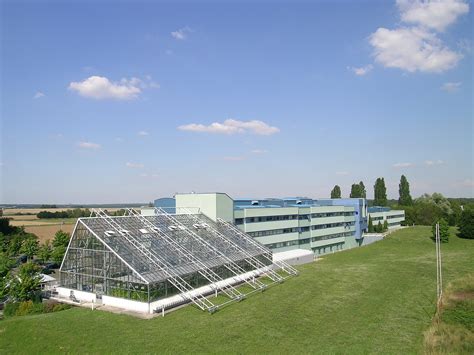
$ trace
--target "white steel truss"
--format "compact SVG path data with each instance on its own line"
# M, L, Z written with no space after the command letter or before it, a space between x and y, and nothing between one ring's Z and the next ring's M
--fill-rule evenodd
M184 232L191 237L200 244L204 245L213 251L223 259L225 260L225 264L222 265L226 268L236 276L240 276L247 273L244 269L236 263L224 253L196 233L192 231L180 222L177 218L160 208L155 208L157 215L165 216L169 221L178 226L180 230ZM250 279L245 279L245 281L248 285L257 290L263 290L268 286L256 278L259 276L259 271L254 270L250 272L251 276L251 282Z
M258 248L263 252L263 256L289 275L294 275L294 276L298 275L298 270L289 264L284 261L274 261L268 257L266 253L268 250L262 245L249 236L238 228L232 224L220 218L217 218L218 223L226 227L228 230L233 232L236 236L240 236L242 238L246 238L247 241L253 245Z
M264 264L250 253L232 240L212 227L209 223L212 223L212 219L206 218L208 223L205 229L225 243L231 246L236 249L240 252L247 256L246 257L245 261L249 263L253 267L259 269L266 269L265 273L273 282L283 282L284 278L277 273L269 266ZM202 221L193 214L189 213L185 208L184 212L186 212L181 216L185 216L185 218L192 218L196 222ZM252 237L245 235L247 243L250 238ZM268 249L264 251L268 253Z
M203 295L196 292L194 288L185 280L173 270L173 266L168 264L165 260L161 258L149 248L141 243L129 232L125 230L112 218L100 209L94 209L93 212L96 216L101 218L108 223L110 227L122 236L163 272L167 276L170 283L180 291L182 297L194 303L199 309L208 311L212 313L217 310L217 306Z
M200 267L200 268L197 272L209 281L212 288L217 291L221 291L232 300L240 301L245 295L229 284L217 285L217 282L224 280L218 275L207 265L205 260L202 260L196 256L191 252L171 238L167 234L163 232L155 225L148 220L138 212L130 208L131 209L127 209L129 215L138 218L144 226L148 227L149 231L157 235L168 243L168 244L173 246L174 250L178 252L181 256L189 261L194 263ZM221 304L218 306L222 306L225 304Z

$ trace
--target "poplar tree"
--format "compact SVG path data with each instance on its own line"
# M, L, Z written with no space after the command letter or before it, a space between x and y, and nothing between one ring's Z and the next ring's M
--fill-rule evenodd
M341 191L340 186L336 185L335 186L332 190L331 193L331 199L334 199L341 198Z
M374 186L374 205L377 206L386 206L387 204L387 199L386 188L384 178L377 178L377 179Z
M404 175L402 175L400 180L399 189L399 199L398 201L399 205L405 206L409 206L413 205L413 201L411 196L410 193L409 183L407 179Z

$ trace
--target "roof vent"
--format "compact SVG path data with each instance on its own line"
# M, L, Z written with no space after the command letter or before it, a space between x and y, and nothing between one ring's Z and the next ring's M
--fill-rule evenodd
M139 229L139 231L143 234L147 234L150 232L146 229Z
M105 231L105 235L109 237L114 235L116 233L113 231Z
M259 201L257 200L253 200L251 203L252 206L256 206L259 205Z

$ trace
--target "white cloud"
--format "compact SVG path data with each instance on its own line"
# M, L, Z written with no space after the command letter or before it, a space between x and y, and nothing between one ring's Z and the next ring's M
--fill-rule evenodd
M268 150L259 149L255 149L251 151L251 153L256 154L263 154L268 153Z
M446 47L440 39L435 34L420 28L415 27L411 28L400 28L392 30L384 28L380 28L369 37L370 44L374 47L373 54L376 61L386 67L397 68L411 72L442 72L455 66L462 57L462 54L455 52Z
M441 86L441 90L443 90L449 92L453 92L458 91L462 84L461 82L446 82Z
M373 65L370 64L363 67L347 67L348 70L352 71L355 75L359 76L363 76L367 74L373 69Z
M123 142L123 139L120 137L116 137L115 140L117 142Z
M403 168L415 166L414 165L413 163L405 162L403 163L397 163L393 164L393 167L396 168Z
M138 134L140 136L145 137L143 136L147 136L150 134L146 131L139 131Z
M96 143L89 142L85 142L83 141L78 143L78 147L85 149L91 149L95 150L101 148L101 145Z
M171 36L176 39L179 40L185 40L192 31L189 27L186 26L186 27L179 29L175 31L171 32Z
M38 93L37 91L33 97L34 99L38 99L43 97L46 95L43 93L38 91Z
M99 76L90 76L90 77L79 82L70 82L68 89L76 92L81 96L100 100L105 99L128 100L137 98L143 89L152 88L159 88L159 84L155 83L148 75L145 80L135 77L129 79L123 78L118 82L111 82L108 78Z
M128 162L124 165L126 165L126 167L133 168L137 168L139 169L144 168L144 165L140 163L136 163Z
M180 126L178 128L179 130L197 132L203 132L219 134L253 133L259 135L271 135L279 132L280 130L278 127L271 126L266 123L262 121L256 120L246 121L242 121L231 119L226 119L223 123L215 122L209 125L198 124L194 123Z
M335 173L337 174L335 175L344 176L349 175L349 172L345 171L339 171Z
M447 27L455 22L459 16L463 15L469 12L469 5L462 0L430 0L426 1L414 0L397 0L397 5L400 12L402 21L433 29L437 31L444 31Z
M105 77L96 76L92 76L80 82L71 82L69 85L69 90L75 91L80 95L84 97L96 99L110 99L127 100L136 98L141 93L141 89L134 85L133 81L116 83L109 81L109 79Z
M441 160L427 160L424 162L426 166L430 166L441 165L445 163Z

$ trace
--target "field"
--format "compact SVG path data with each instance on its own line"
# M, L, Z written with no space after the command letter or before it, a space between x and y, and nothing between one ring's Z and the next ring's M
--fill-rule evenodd
M436 283L435 252L429 227L414 227L395 232L384 240L368 246L330 255L317 262L301 266L299 276L210 315L190 305L167 315L149 320L79 308L50 314L10 318L0 321L0 353L54 353L58 352L89 353L148 353L152 352L171 353L194 353L198 352L227 353L392 353L403 354L423 352L424 334L431 325L435 313ZM452 234L450 243L442 245L445 284L474 272L474 240L459 239Z
M71 234L77 219L73 218L58 219L54 218L48 219L38 219L36 214L42 211L56 212L63 211L72 208L61 208L49 209L45 208L41 209L28 209L4 209L4 217L7 217L11 219L10 224L14 226L24 226L26 232L33 233L38 236L39 240L41 243L47 240L52 240L55 234L58 230L62 230ZM106 210L113 212L119 209L117 208L109 208Z

